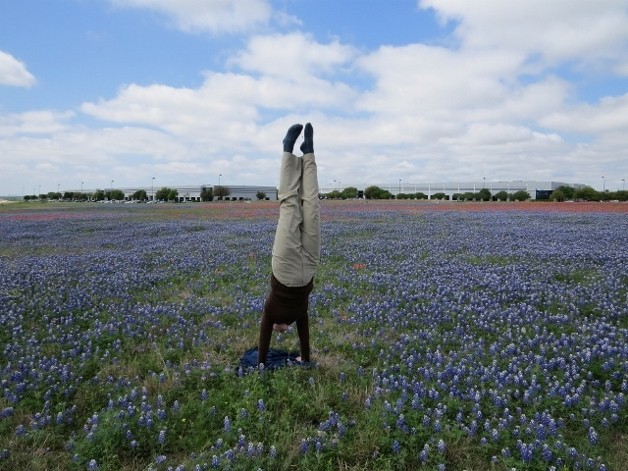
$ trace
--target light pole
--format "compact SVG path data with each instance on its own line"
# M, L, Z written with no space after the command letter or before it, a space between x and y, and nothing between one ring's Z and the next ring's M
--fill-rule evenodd
M600 177L602 178L602 192L605 192L605 176Z
M152 177L151 189L152 197L151 196L153 203L155 200L154 185L155 177Z
M219 174L219 185L218 185L220 188L221 184L221 180L222 174Z
M482 189L485 189L485 181L486 177L483 177L483 184Z
M625 180L626 179L622 178L622 191L625 191Z
M111 186L110 201L113 201L113 185L114 181L112 178L111 182Z

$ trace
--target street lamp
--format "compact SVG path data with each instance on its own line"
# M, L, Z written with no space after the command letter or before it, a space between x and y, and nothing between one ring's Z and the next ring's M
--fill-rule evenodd
M222 174L219 174L219 185L217 186L221 186L221 180Z
M110 201L113 201L113 185L114 181L112 178L111 182L111 186Z
M156 201L155 200L154 185L155 177L152 177L151 189L152 197L152 201Z
M625 180L626 179L622 178L622 191L625 191Z
M602 191L605 192L605 176L600 177L602 178Z

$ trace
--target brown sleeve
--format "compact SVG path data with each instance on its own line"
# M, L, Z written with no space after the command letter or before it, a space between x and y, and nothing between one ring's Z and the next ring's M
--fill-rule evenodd
M259 340L258 355L257 364L266 363L266 359L271 339L273 323L264 311L261 321L260 326Z
M310 354L309 331L309 318L307 312L307 313L296 321L298 333L300 344L301 356L301 360L305 362L310 362Z

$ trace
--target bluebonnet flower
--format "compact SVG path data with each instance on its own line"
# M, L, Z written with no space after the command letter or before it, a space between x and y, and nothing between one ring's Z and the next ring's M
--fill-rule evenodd
M401 448L400 443L399 444L398 440L394 440L392 445L392 449L393 453L397 454L400 452Z
M598 442L599 436L599 435L593 427L590 427L588 431L588 436L590 443L595 444Z
M439 453L444 454L446 450L446 446L444 440L440 438L437 444L437 448Z

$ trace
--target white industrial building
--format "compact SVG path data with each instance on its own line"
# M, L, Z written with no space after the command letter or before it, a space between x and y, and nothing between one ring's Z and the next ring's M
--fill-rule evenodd
M492 195L504 190L509 194L521 190L527 191L533 199L547 199L552 191L562 186L568 186L578 189L587 185L550 181L527 181L523 180L509 181L488 181L484 179L480 181L450 182L408 183L400 180L396 183L372 184L395 195L402 193L414 193L421 192L427 195L430 200L435 193L445 193L450 201L453 195L470 192L476 193L483 189L489 189ZM328 193L334 191L342 191L345 187L353 186L362 191L371 184L358 186L354 185L338 185L334 183L320 189L320 193Z
M259 191L266 195L266 199L273 200L278 200L278 191L276 187L272 186L266 186L222 185L222 187L228 189L230 195L223 198L223 200L258 200L257 195ZM140 190L145 190L148 201L153 201L155 193L165 186L160 185L159 187L145 186L118 188L119 187L107 188L85 189L76 189L62 190L67 192L94 193L99 190L106 191L115 190L119 190L123 192L126 200L131 200L134 193ZM200 202L202 189L214 189L214 185L187 185L183 186L179 185L164 185L167 187L178 191L178 195L177 202Z

